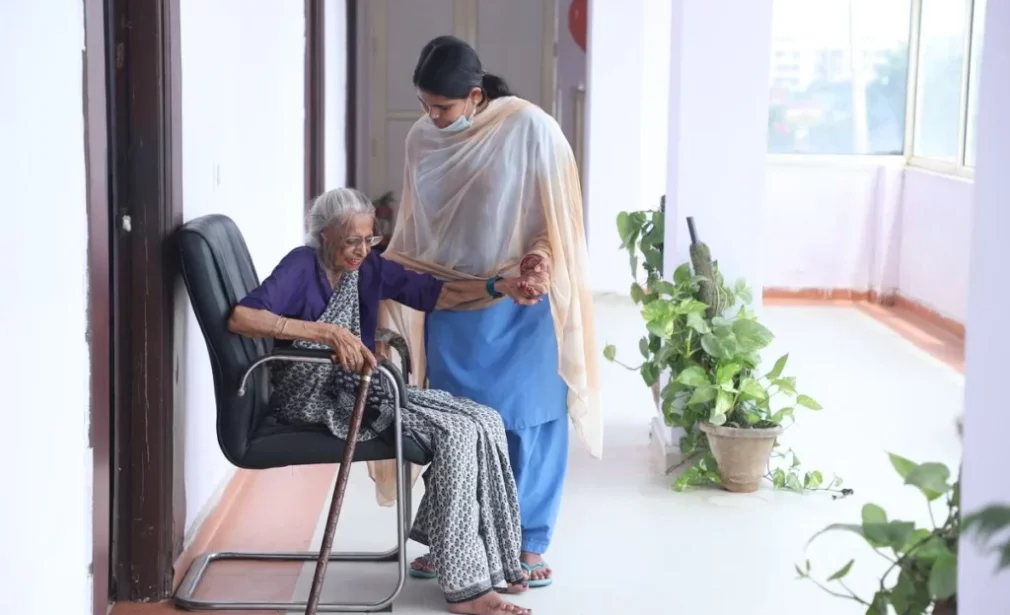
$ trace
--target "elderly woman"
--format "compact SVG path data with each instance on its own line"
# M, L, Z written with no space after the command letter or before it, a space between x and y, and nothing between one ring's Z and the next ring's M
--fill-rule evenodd
M274 408L283 420L326 425L336 437L346 438L362 366L375 364L374 348L379 302L388 299L425 313L452 307L489 293L507 295L520 305L534 305L545 290L533 277L443 283L431 275L411 272L371 251L380 239L374 235L374 208L364 195L349 189L337 189L317 197L308 216L306 245L290 252L263 283L241 300L229 319L229 331L251 337L269 337L303 348L333 348L335 365L295 363L276 368L272 375ZM493 589L507 581L510 593L524 590L527 582L520 560L521 529L517 490L509 460L507 442L500 414L489 408L443 391L410 387L407 392L408 404L403 413L403 430L431 452L432 462L425 475L426 488L410 538L429 546L450 612L475 614L531 612L503 600ZM374 438L392 422L394 398L384 379L373 379L367 402L379 417L362 429L361 440Z

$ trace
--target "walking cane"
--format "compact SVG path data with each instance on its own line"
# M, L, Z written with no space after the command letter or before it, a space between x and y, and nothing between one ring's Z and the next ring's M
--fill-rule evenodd
M347 485L359 432L363 418L370 381L373 373L373 368L367 365L362 368L360 385L351 418L343 454L336 479L335 492L331 502L312 584L306 606L305 615L316 615L321 596L322 588L332 548L333 540Z

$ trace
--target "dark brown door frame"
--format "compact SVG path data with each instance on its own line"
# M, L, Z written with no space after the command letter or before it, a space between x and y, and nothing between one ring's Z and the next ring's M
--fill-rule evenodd
M305 193L304 198L306 210L309 206L310 200L325 191L325 123L326 119L325 80L325 29L326 29L324 0L305 0L305 28L306 32L305 69Z
M111 422L111 309L108 171L105 34L104 0L85 0L85 49L83 65L87 192L88 243L88 338L90 353L89 443L93 450L92 482L93 486L92 543L93 615L105 615L108 607L110 532Z
M112 440L113 444L112 503L111 596L113 600L150 601L172 596L173 564L182 546L185 510L182 472L176 469L174 450L175 433L174 406L180 348L174 343L177 327L174 300L176 270L170 238L182 221L181 164L181 118L179 0L105 0L107 53L110 205L105 226L111 248L112 340Z
M358 18L359 4L358 0L346 0L346 73L347 77L345 142L347 167L346 172L346 184L351 187L356 187L357 122L358 60Z
M305 205L307 210L311 199L325 190L326 163L325 146L326 124L326 49L325 42L326 13L324 0L305 0L306 39L305 72ZM345 142L346 152L346 185L355 186L356 159L358 16L359 0L345 0L346 14L346 40L345 57L347 78Z

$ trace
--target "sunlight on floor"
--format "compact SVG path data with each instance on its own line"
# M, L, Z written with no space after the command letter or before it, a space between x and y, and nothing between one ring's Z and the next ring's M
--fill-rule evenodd
M886 450L919 461L940 461L955 468L960 454L954 423L961 410L963 377L862 311L849 307L777 307L766 308L762 319L778 336L768 356L788 351L800 388L820 401L826 410L800 414L798 425L787 432L783 442L795 449L807 467L843 477L856 495L836 502L825 494L795 495L766 489L749 496L706 490L677 495L668 488L672 478L654 475L648 458L648 424L654 414L651 395L637 374L603 361L606 437L605 460L595 461L575 445L561 518L548 559L556 574L554 586L530 591L516 601L539 612L567 615L702 613L717 615L848 614L860 611L854 604L828 596L808 583L794 580L793 563L809 558L822 579L855 557L850 586L869 594L884 562L851 535L825 536L804 553L807 538L831 522L858 522L861 506L870 500L883 506L893 517L929 521L924 502L912 488L904 488L887 461ZM376 508L364 467L356 467L336 541L338 548L388 548L393 542L393 510ZM395 582L391 565L349 568L333 564L323 599L382 597ZM597 307L598 341L617 344L620 354L633 362L642 328L637 310L628 302L600 300ZM409 580L393 610L406 614L445 612L436 582ZM302 573L298 595L307 590L312 572ZM411 556L422 553L419 545L411 544Z

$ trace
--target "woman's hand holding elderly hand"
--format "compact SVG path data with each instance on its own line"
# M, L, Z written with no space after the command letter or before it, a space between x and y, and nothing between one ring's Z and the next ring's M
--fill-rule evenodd
M376 360L374 356L358 337L346 329L334 325L330 330L326 342L333 348L335 355L335 362L349 371L357 373L366 365L372 368L376 367Z
M520 276L516 278L509 278L501 281L499 290L513 299L517 303L525 306L536 305L549 290L550 284L549 265L544 257L539 254L535 253L525 256L520 265Z
M550 264L544 256L535 252L525 256L520 263L520 280L519 284L520 290L530 297L538 298L546 294L550 287Z

